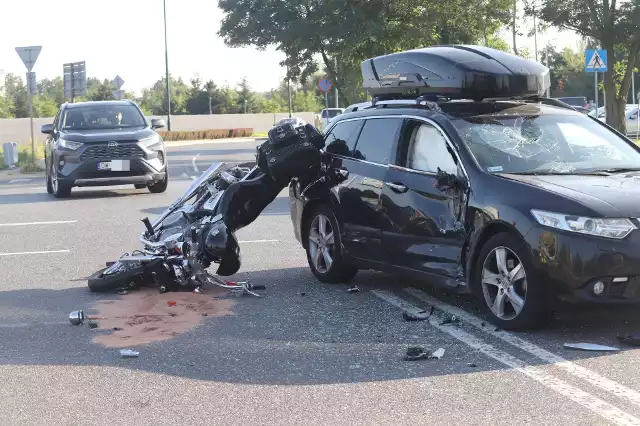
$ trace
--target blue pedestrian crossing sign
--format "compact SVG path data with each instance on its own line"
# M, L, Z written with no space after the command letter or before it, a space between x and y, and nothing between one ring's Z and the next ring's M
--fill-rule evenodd
M587 49L585 52L585 66L587 72L604 72L608 71L607 58L607 50L597 50Z

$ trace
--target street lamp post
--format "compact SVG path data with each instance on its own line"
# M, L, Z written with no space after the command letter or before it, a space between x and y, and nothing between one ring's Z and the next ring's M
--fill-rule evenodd
M166 78L166 91L167 113L167 127L168 131L171 131L171 108L170 87L169 70L168 57L167 34L167 25L166 4L166 0L163 0L164 20L165 46L165 56Z

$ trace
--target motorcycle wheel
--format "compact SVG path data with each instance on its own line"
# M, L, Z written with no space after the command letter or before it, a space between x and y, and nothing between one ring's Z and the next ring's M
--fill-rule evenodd
M88 286L91 292L111 292L130 287L130 284L142 276L145 272L145 265L141 265L133 268L123 270L110 274L105 275L104 272L109 268L106 267L97 271L88 278Z

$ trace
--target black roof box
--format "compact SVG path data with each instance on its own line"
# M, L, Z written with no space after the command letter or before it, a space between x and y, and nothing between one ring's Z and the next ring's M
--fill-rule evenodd
M459 45L447 45L430 47L395 53L368 59L362 63L363 86L376 99L416 98L421 95L435 95L449 98L482 100L486 98L515 97L535 95L542 96L550 84L549 70L542 64L498 50L481 46Z

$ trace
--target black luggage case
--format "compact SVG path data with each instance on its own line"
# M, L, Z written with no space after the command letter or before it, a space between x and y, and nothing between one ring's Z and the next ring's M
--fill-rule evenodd
M258 166L276 182L280 185L286 186L292 178L311 173L316 173L320 166L321 157L319 151L324 145L323 137L313 126L308 125L296 129L290 123L270 129L268 134L269 139L258 147L257 160Z

